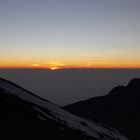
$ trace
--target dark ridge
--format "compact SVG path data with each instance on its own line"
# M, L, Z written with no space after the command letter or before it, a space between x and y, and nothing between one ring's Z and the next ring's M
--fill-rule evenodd
M119 93L125 90L125 86L118 86L114 88L109 92L109 94L105 96L118 96L118 92Z
M132 79L129 83L127 87L132 88L140 88L140 79L139 78L136 78Z
M104 123L118 130L129 138L133 140L139 140L140 138L139 132L140 120L140 80L139 78L135 78L131 80L127 86L118 86L112 89L108 94L104 96L94 97L87 100L64 106L64 108L74 114L102 123Z

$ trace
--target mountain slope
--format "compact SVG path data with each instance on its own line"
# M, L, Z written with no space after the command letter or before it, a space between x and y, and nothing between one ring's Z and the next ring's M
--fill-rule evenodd
M127 136L133 139L134 140L139 140L140 138L139 134L140 118L140 79L136 78L132 80L131 80L127 86L119 86L114 88L108 95L99 97L91 98L87 100L68 105L63 108L77 115L84 117L89 118L98 122L101 122L111 126L112 127L118 130Z
M84 119L76 116L66 111L54 104L37 96L30 92L22 88L15 84L4 79L0 79L0 114L0 133L1 131L0 139L4 140L15 139L28 139L41 140L50 139L48 140L57 139L65 139L69 140L73 139L82 140L88 139L86 140L128 140L118 132L110 128L104 127L96 123L91 122Z

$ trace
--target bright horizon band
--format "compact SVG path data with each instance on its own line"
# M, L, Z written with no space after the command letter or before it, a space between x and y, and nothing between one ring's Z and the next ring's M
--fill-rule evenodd
M21 63L13 63L5 64L7 63L2 64L1 62L0 67L1 68L43 68L55 70L56 69L61 69L76 68L74 69L79 68L140 68L140 64L137 62L127 62L123 61L125 62L105 62L107 63L103 62L83 62L79 63L81 62L73 63L75 62L71 63L73 62L66 63L56 62L45 63L47 64L39 63L30 63L28 62L23 64Z

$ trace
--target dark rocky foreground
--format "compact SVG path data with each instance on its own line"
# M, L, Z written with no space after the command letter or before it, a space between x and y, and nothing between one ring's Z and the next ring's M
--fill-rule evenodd
M112 89L110 93L108 95L104 96L97 97L91 98L87 100L78 102L70 105L65 106L64 109L65 109L77 115L94 120L98 122L104 123L118 130L130 138L134 140L139 140L140 138L139 132L140 122L140 79L136 78L132 80L131 80L127 86L118 86Z
M46 100L41 98L17 85L8 81L4 79L0 79L0 140L8 140L12 139L17 140L32 140L30 139L37 140L55 140L59 139L64 140L70 140L74 139L79 140L128 140L127 138L122 135L118 132L110 128L104 127L94 122L94 123L73 115L54 104Z

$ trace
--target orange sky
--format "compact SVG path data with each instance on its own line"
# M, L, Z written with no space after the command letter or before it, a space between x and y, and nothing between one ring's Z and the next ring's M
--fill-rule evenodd
M95 61L91 62L85 61L69 62L54 61L47 63L38 63L40 62L36 63L30 62L26 61L28 62L20 62L22 63L16 62L0 62L0 68L42 68L53 69L57 69L74 68L140 68L140 64L139 61L99 61L93 62Z

